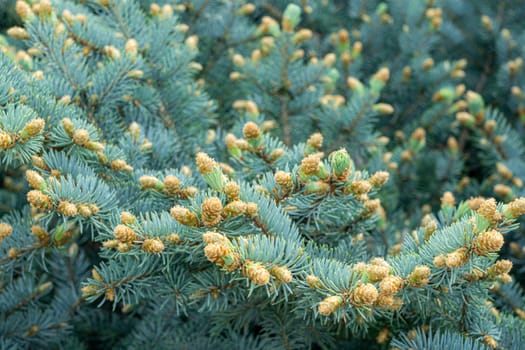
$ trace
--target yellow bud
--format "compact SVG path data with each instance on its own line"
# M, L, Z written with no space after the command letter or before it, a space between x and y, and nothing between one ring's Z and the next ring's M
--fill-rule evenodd
M145 252L154 254L158 254L164 250L164 245L161 240L157 239L145 239L143 243L141 249Z
M339 296L329 296L319 303L318 307L318 311L321 315L326 316L328 316L336 311L341 305L343 301L343 299Z
M356 304L365 305L372 306L378 297L379 294L375 286L371 283L367 283L359 286L353 291L353 299Z

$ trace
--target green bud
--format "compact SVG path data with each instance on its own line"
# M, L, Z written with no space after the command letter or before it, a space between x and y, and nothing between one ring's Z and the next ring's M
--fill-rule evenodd
M330 186L326 183L322 181L313 181L308 183L306 187L307 193L316 193L320 194L325 192L329 190Z
M466 99L468 104L469 110L471 114L476 115L484 109L484 103L483 99L480 94L477 93L472 91L468 91L466 95Z
M235 261L234 257L231 255L225 255L221 257L223 261L226 266L231 266Z
M339 150L332 153L329 158L331 163L331 167L335 176L338 178L348 178L349 175L353 167L353 162L345 148Z
M329 175L325 166L324 163L321 162L319 166L319 170L317 174L318 177L322 179L326 179Z
M228 148L228 152L233 158L240 159L242 155L242 153L241 149L236 146L233 146Z
M370 80L369 85L370 83L370 88L371 92L375 95L379 95L382 89L384 88L385 84L384 82L376 78L372 77Z
M293 4L289 4L286 8L283 14L283 30L287 31L288 32L292 31L295 27L300 21L301 17L301 8L297 5Z
M380 3L376 9L376 13L380 15L386 13L388 10L388 5L386 3L382 2L383 3Z
M434 95L433 100L436 101L440 101L448 103L450 103L454 100L455 96L455 89L452 87L448 86L442 88Z
M330 69L328 73L325 77L326 79L324 87L325 90L330 90L334 88L338 81L340 77L340 74L337 69L333 68L331 69Z
M208 185L214 190L219 191L223 188L226 183L226 178L219 166L212 168L212 171L207 174L203 174L203 176Z

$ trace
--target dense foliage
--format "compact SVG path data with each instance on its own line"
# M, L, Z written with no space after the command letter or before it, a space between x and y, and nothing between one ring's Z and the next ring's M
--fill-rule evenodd
M3 35L0 41L0 349L141 349L149 345L161 349L327 349L363 347L382 349L521 349L525 344L525 188L525 94L523 1L414 0L394 1L359 0L243 1L239 0L151 1L146 0L0 1Z

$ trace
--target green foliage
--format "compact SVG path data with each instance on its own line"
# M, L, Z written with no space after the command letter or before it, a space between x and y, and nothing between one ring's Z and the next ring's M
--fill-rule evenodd
M17 28L12 20L1 19L9 39L0 36L0 342L0 349L137 349L152 345L160 349L325 349L365 347L381 349L521 349L525 343L525 244L523 218L525 211L525 96L523 8L520 1L409 0L405 1L214 1L21 0L0 8L19 15Z

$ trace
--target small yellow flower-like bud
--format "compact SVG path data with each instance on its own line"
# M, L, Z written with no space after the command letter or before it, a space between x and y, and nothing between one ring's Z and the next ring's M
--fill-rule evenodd
M512 192L511 186L510 188L509 186L502 184L496 184L493 189L494 193L499 196L501 197L505 197L509 196Z
M161 240L157 239L145 239L142 245L141 249L145 252L150 253L157 254L163 251L164 249L164 245Z
M243 134L248 140L257 138L260 136L260 132L259 128L256 123L253 122L249 122L245 124L243 128Z
M363 85L357 78L353 77L348 77L347 79L347 83L348 87L352 90L356 90L360 88L363 88Z
M115 159L117 160L113 160L110 164L110 168L115 171L120 171L124 170L127 166L127 165L126 161L119 159Z
M122 244L116 239L111 240L105 241L102 243L103 247L110 249L114 249L118 247L119 244Z
M36 225L35 225L31 227L32 234L35 238L39 240L42 245L47 245L47 244L49 241L49 236L45 229L43 227Z
M20 0L16 2L16 7L15 7L17 15L23 20L25 20L30 17L33 13L30 6L24 1Z
M222 243L208 243L204 249L204 252L207 259L211 262L215 263L222 264L222 257L230 255L232 253L231 250L226 244Z
M50 209L52 205L51 198L47 195L38 190L32 190L28 192L27 197L29 203L33 206L41 209L46 210Z
M335 63L337 58L335 54L333 53L328 53L323 59L323 65L326 67L332 67Z
M489 252L495 252L499 251L502 247L504 243L504 237L499 231L495 230L483 231L479 236L474 238L473 242L474 248L474 252L479 255L485 255Z
M246 101L245 106L245 108L248 114L253 115L259 115L259 111L258 107L255 102L251 101Z
M389 68L385 67L381 67L373 76L373 78L381 81L384 83L385 83L389 80L390 76L390 73Z
M170 212L173 218L179 222L180 223L187 226L196 226L198 222L198 220L195 214L186 208L181 206L176 206L172 208L171 208Z
M240 187L236 182L230 181L224 186L223 190L224 192L227 196L230 201L238 200L239 198Z
M132 79L142 79L144 75L144 72L141 70L130 70L128 73L128 77L130 77Z
M307 29L301 29L297 31L298 32L294 35L293 39L295 43L300 43L308 40L313 36L313 32L311 30Z
M463 125L469 125L473 123L474 123L474 116L471 114L467 112L459 112L457 113L456 114L456 120L458 121Z
M489 335L485 335L483 338L483 342L488 346L493 349L495 349L498 347L498 343L497 342L493 337Z
M403 280L399 277L391 275L390 275L381 280L381 281L379 285L380 291L381 289L381 294L392 295L397 293L403 288L404 284Z
M319 303L318 307L318 311L321 315L326 316L328 316L336 311L341 305L343 301L342 297L335 295L337 296L329 296Z
M12 27L7 30L7 34L14 39L19 40L28 40L29 38L29 33L26 29L19 27L15 26L13 27Z
M214 168L218 166L217 162L212 158L207 155L206 153L200 152L196 154L196 161L197 167L199 170L203 175L211 173L213 169Z
M164 187L169 195L172 196L176 195L180 190L181 185L182 183L176 176L172 175L167 175L164 180Z
M433 67L434 65L434 60L432 58L428 58L423 61L422 69L425 71L426 71Z
M374 304L377 306L385 308L388 308L394 304L394 299L393 295L380 293L377 298Z
M261 263L257 262L248 262L245 267L244 271L244 275L250 279L254 284L260 285L264 285L270 282L270 273Z
M382 186L388 181L389 177L389 173L385 171L379 171L375 173L368 179L368 182L374 187L378 187Z
M10 236L13 230L13 228L10 224L1 222L3 223L0 223L0 243L6 238Z
M100 142L88 141L84 146L86 149L99 152L105 149L105 146L101 143ZM131 171L132 169L130 166L126 166L123 170L127 171Z
M275 182L285 190L289 190L293 187L293 183L292 174L287 172L281 171L277 171L274 176Z
M491 134L495 131L497 124L497 123L495 120L491 119L492 120L487 120L484 125L484 129L487 133ZM497 168L499 164L501 164L502 163L497 163ZM508 170L509 169L505 167L505 169L506 169ZM504 175L502 174L501 174L502 176ZM499 172L499 167L498 170Z
M28 122L24 127L21 133L21 137L24 139L27 139L32 137L40 133L43 129L45 125L45 123L44 119L40 118L36 118Z
M416 129L415 129L413 133L411 135L411 139L418 141L422 141L425 140L426 134L425 129L420 127Z
M205 200L201 205L202 217L203 224L206 226L213 226L218 224L222 219L221 213L223 209L222 204L220 199L216 197L210 197Z
M245 60L243 56L239 54L235 54L234 56L233 54L232 60L235 66L241 67L245 65Z
M390 271L390 267L388 266L376 265L371 264L366 267L366 271L368 274L370 282L376 282L381 281L386 277L387 277Z
M185 40L185 44L190 48L192 49L196 49L198 46L199 41L199 37L196 35L191 35Z
M246 3L239 8L238 13L242 15L248 15L252 14L255 10L255 5L250 3Z
M510 260L498 260L494 265L489 268L487 272L490 274L499 275L504 274L508 274L512 268L513 264Z
M244 214L246 210L246 203L242 201L238 200L236 200L231 202L224 207L223 212L225 216L236 216Z
M365 210L363 214L367 217L378 211L381 207L381 203L380 199L374 199L372 200L367 200L364 202L364 206Z
M79 129L75 131L73 135L73 140L75 144L82 146L86 145L89 140L90 140L90 136L88 131L84 129Z
M70 118L63 118L61 121L62 126L63 128L70 137L73 137L75 129L74 125Z
M429 267L424 265L419 265L414 268L414 269L412 273L408 276L408 280L410 284L416 287L422 287L428 284L428 279L430 276L431 271Z
M223 162L219 163L220 168L224 174L229 175L233 175L235 173L235 169L228 164L226 163L221 163Z
M43 177L35 171L31 170L27 170L26 173L26 178L30 186L35 189L40 189L45 183L45 181Z
M307 146L309 146L317 150L321 149L323 141L323 137L321 133L315 133L311 135L307 141Z
M230 80L235 81L239 80L243 78L243 75L239 72L234 71L232 72L231 72L229 76Z
M128 54L137 54L139 49L138 42L134 39L132 38L127 41L125 47L125 52Z
M444 254L438 254L433 260L433 264L437 267L441 268L446 266L447 264L447 256Z
M288 283L292 281L293 277L291 271L285 266L276 266L272 268L271 273L277 280L282 282L284 283Z
M511 276L508 274L502 274L498 276L498 281L502 283L509 283L513 281L512 276Z
M471 197L467 202L467 204L471 210L477 211L481 205L485 200L483 197Z
M446 255L445 260L445 265L450 268L456 268L465 264L468 260L469 255L468 254L468 250L465 248L460 248L455 251L451 253Z
M446 191L441 198L441 206L443 207L447 206L454 207L455 205L455 199L453 193L449 191Z
M211 231L205 232L202 236L203 241L208 244L214 243L229 244L230 240L224 235L217 232Z
M251 216L256 216L258 213L258 206L256 203L252 202L248 202L246 206L246 215Z
M365 305L372 306L378 297L379 295L376 287L372 283L369 283L358 286L353 292L353 299L356 304Z
M389 115L393 113L394 113L395 110L393 106L389 104L385 103L378 103L374 105L373 106L373 110L382 115Z
M225 143L228 149L230 149L236 147L236 143L237 139L234 134L228 133L225 138Z
M449 150L449 151L454 152L458 152L459 148L459 145L457 139L452 136L447 139L447 146Z
M93 268L91 272L92 272L92 276L95 281L99 282L103 282L103 279L99 272L94 268Z
M78 211L78 210L75 204L65 201L61 201L58 206L57 209L58 212L65 216L70 217L77 215Z
M6 132L1 130L0 131L0 149L8 149L14 146L15 142L15 138Z
M369 181L363 180L358 180L360 181L355 181L350 184L350 190L353 194L358 195L360 195L368 193L372 188L372 187Z
M103 49L104 53L111 59L117 59L121 57L121 54L119 50L113 46L105 46Z
M115 297L115 293L114 289L110 288L107 288L105 291L105 298L109 301L113 301Z
M319 155L315 154L311 154L303 159L301 163L301 171L307 176L316 175L320 168L320 160L321 162Z
M275 161L279 159L283 156L285 152L284 149L280 148L277 148L273 150L270 155L270 159L271 161Z
M523 310L516 307L514 310L519 317L523 320L525 320L525 311L523 311Z
M499 161L496 165L497 170L500 175L505 179L508 180L512 179L513 175L512 171L502 163L500 162Z
M322 286L320 279L318 277L311 275L307 275L306 277L306 281L308 284L310 288L321 288Z
M525 197L521 197L514 200L508 204L508 212L511 216L515 218L525 214Z
M376 342L379 344L383 344L387 342L390 336L390 332L388 328L384 328L380 330L376 338Z
M77 206L78 212L81 216L87 217L91 216L93 213L89 205L83 204L81 204Z
M120 214L120 220L122 224L127 225L133 224L135 221L135 216L130 213L130 212L125 211Z
M144 190L150 189L161 190L163 186L162 182L158 179L156 177L147 175L142 175L139 180L142 188Z
M497 206L496 202L494 198L490 198L482 202L479 207L477 211L480 215L487 219L492 223L494 223L500 220L500 215L498 211L497 210Z
M131 243L137 239L137 237L134 231L130 228L122 224L120 224L115 227L114 231L114 235L116 239L123 243Z
M165 237L165 241L172 244L179 244L181 241L181 239L179 235L175 233L168 235Z

